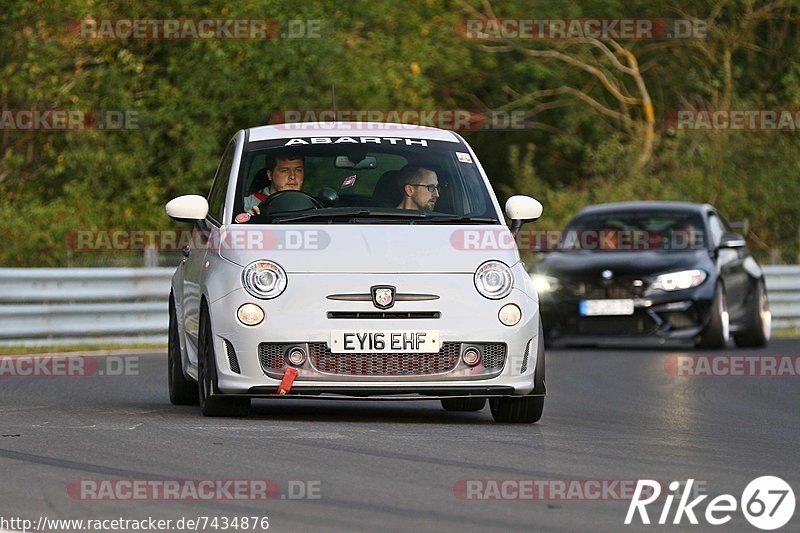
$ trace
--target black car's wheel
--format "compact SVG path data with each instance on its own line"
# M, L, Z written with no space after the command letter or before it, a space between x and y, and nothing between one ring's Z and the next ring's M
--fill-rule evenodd
M492 398L489 403L493 418L496 422L513 423L533 423L538 421L542 416L544 404L544 396L525 396L517 398L513 397Z
M198 380L197 393L202 414L206 416L217 417L239 417L246 416L251 402L249 397L227 397L220 395L217 385L217 375L212 333L207 311L203 310L200 317L198 347Z
M717 284L716 291L712 306L710 311L711 315L708 324L695 341L695 347L707 349L720 348L724 348L729 340L730 334L730 329L726 295L722 285Z
M169 305L168 353L168 382L169 396L170 400L173 405L196 405L198 401L196 385L185 377L183 373L179 339L179 334L176 314L173 296L171 294Z
M444 409L448 411L473 412L482 410L486 404L486 398L450 398L448 399L442 399L441 402Z
M769 307L767 292L763 280L759 280L753 293L749 307L747 322L747 328L740 332L734 333L734 340L737 347L762 347L768 344L771 334L771 314Z

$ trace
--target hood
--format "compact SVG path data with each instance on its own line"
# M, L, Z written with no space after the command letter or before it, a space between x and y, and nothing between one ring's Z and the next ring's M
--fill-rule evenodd
M548 255L534 267L535 272L571 280L600 277L600 273L605 270L610 270L617 276L633 275L646 276L665 272L696 268L706 264L712 266L708 250L693 250L684 252L638 251L632 252L554 252Z
M513 242L508 228L504 226L421 224L376 224L372 225L316 224L311 225L227 226L222 228L217 246L222 257L243 267L261 258L275 261L288 273L474 273L479 265L488 260L499 260L511 267L520 260L516 245L504 246L472 247L463 245L465 232L490 232L500 237L497 242Z

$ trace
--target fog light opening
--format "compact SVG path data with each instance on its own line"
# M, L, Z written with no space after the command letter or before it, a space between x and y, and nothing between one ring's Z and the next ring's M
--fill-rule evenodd
M287 357L290 364L294 366L301 366L305 363L306 359L306 352L299 348L292 348L289 352Z
M472 347L468 347L470 348L465 349L462 355L462 359L465 364L471 367L478 365L481 361L481 355L479 349Z
M251 303L247 303L240 306L237 311L237 319L243 324L249 326L254 326L259 324L265 319L265 313L258 305Z

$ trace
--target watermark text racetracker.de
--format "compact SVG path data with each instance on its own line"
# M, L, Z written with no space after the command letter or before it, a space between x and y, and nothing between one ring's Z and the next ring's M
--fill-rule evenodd
M127 501L207 501L220 500L224 501L287 500L321 500L321 480L232 479L77 479L69 482L67 486L67 496L75 500Z
M20 355L16 356L0 356L0 379L22 377L77 377L100 376L139 376L139 358L135 356L106 356L102 357L94 356L68 355Z
M69 249L75 252L105 252L138 251L153 248L164 252L183 250L229 250L233 251L258 250L314 251L326 249L330 243L330 236L327 231L318 229L266 229L242 226L220 230L215 228L207 232L199 229L175 230L76 230L69 233L66 240Z
M800 377L800 356L778 355L697 355L673 354L664 359L664 369L669 375L677 377Z
M75 38L85 40L266 40L281 38L286 39L320 39L324 29L322 19L295 19L280 21L274 18L247 19L227 18L87 18L71 21L67 26L68 34Z
M508 111L497 110L483 111L464 109L340 109L335 110L323 109L290 109L276 111L271 115L270 123L281 129L307 129L315 127L308 123L320 123L317 128L327 130L341 128L350 130L354 121L360 128L378 130L412 130L421 126L458 131L500 130L524 130L530 128L526 121L527 111L521 109Z
M579 40L593 39L622 41L637 40L707 39L708 25L707 21L698 19L632 18L555 18L551 19L537 18L473 18L462 20L456 27L456 33L467 39L500 40Z
M591 250L616 251L623 252L653 250L690 250L703 248L704 234L703 230L680 229L661 231L630 229L619 230L611 229L577 229L555 230L539 229L521 230L514 235L505 227L494 229L471 229L455 230L450 237L451 246L456 250L469 251L504 250L518 249L522 251Z
M5 109L0 111L0 131L45 131L60 132L83 131L120 131L141 129L141 116L139 110L113 109L91 110L57 109Z
M631 479L470 479L457 481L453 487L454 497L463 500L542 501L628 501L634 496L639 480ZM695 493L702 493L705 488L704 482L692 486ZM655 494L655 488L649 487L645 492L650 496Z

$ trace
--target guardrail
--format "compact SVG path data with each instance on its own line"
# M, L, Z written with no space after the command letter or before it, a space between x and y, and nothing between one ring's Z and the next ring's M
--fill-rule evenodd
M175 268L77 268L57 269L43 268L39 269L0 269L0 345L21 345L166 343L168 324L168 301L171 277Z
M166 343L168 323L168 299L173 268L80 268L58 269L0 269L0 345L111 344ZM774 328L800 328L800 266L764 266Z
M763 267L771 310L773 315L773 329L800 328L800 265L770 265Z

